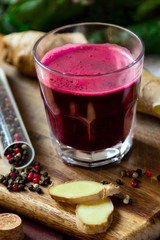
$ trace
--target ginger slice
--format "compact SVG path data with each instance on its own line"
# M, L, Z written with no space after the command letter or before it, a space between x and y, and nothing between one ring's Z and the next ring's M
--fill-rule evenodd
M49 193L53 199L57 201L64 202L72 204L85 203L94 203L106 198L107 196L111 196L115 194L118 194L120 190L119 187L111 183L111 184L104 185L100 183L92 181L70 181L72 182L67 182L63 184L55 185L54 187L54 185L49 188Z
M76 220L77 228L81 231L87 234L94 234L104 232L109 228L112 222L113 214L114 207L111 200L108 198L105 199L100 201L94 204L86 205L88 204L83 204L77 205L76 210Z

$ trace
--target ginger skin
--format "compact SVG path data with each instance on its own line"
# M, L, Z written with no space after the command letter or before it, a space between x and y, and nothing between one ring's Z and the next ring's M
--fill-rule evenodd
M44 32L34 31L27 31L23 32L17 33L12 33L3 37L2 39L3 43L4 57L4 61L12 65L16 66L19 71L28 76L35 77L36 77L36 73L33 56L32 53L33 47L37 40L45 34ZM80 33L75 33L54 34L54 38L53 36L48 37L45 43L44 50L43 48L44 53L53 48L69 43L87 43L87 41L84 35Z
M140 91L138 98L137 112L138 111L144 113L160 118L160 78L158 78L154 76L150 73L147 70L143 69L142 78L141 80Z
M12 33L3 37L2 39L3 43L4 53L4 61L12 65L16 66L19 71L28 76L35 77L36 73L34 63L32 52L33 47L35 43L40 37L44 35L44 33L43 32L35 31L25 31L27 32L16 33Z

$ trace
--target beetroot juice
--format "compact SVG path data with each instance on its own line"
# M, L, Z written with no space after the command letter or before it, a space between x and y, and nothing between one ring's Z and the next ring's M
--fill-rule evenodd
M135 58L127 49L114 44L67 44L61 47L58 47L47 52L41 60L41 63L53 71L47 71L40 72L37 68L37 71L40 82L42 97L43 98L52 136L61 144L79 150L86 152L90 152L97 151L112 147L124 142L131 130L133 122L133 114L135 110L137 94L137 85L140 79L136 77L133 69L125 69L125 67L132 63Z

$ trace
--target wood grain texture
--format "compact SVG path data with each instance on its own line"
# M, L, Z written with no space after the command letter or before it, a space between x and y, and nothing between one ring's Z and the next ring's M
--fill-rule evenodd
M2 185L0 185L0 205L30 218L38 221L50 227L73 236L79 239L102 239L106 240L135 239L153 239L158 236L158 228L160 237L160 182L156 181L156 177L160 172L160 121L156 118L137 113L136 125L134 131L134 141L132 149L125 157L121 163L94 169L87 169L76 167L66 166L57 155L51 143L47 122L37 80L27 78L22 75L13 67L0 62L8 77L10 85L32 143L35 149L36 155L35 160L41 162L44 168L49 174L55 184L70 180L91 180L100 181L104 179L110 182L115 182L116 178L120 178L120 171L123 169L131 169L142 168L144 171L149 169L152 173L152 177L147 179L144 175L138 187L133 189L130 185L131 179L127 178L123 179L124 184L121 188L123 193L118 197L112 197L115 208L113 219L113 223L106 233L98 234L91 236L83 234L77 229L75 221L75 208L66 204L57 204L49 195L46 188L41 196L34 192L26 191L22 193L16 192L10 192ZM122 204L123 194L128 194L132 200L131 204L127 205ZM9 171L0 160L0 173L6 173ZM145 233L143 236L139 235Z

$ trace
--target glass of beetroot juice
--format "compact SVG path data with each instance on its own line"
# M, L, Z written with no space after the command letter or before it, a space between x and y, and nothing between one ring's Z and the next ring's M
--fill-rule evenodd
M96 23L84 23L65 26L52 31L46 34L37 41L34 47L33 52L37 74L39 81L42 99L43 99L53 144L57 152L64 162L68 164L89 167L93 167L100 166L120 160L130 150L132 143L132 137L136 111L137 92L138 92L143 65L144 47L140 38L132 32L122 27L110 24Z

